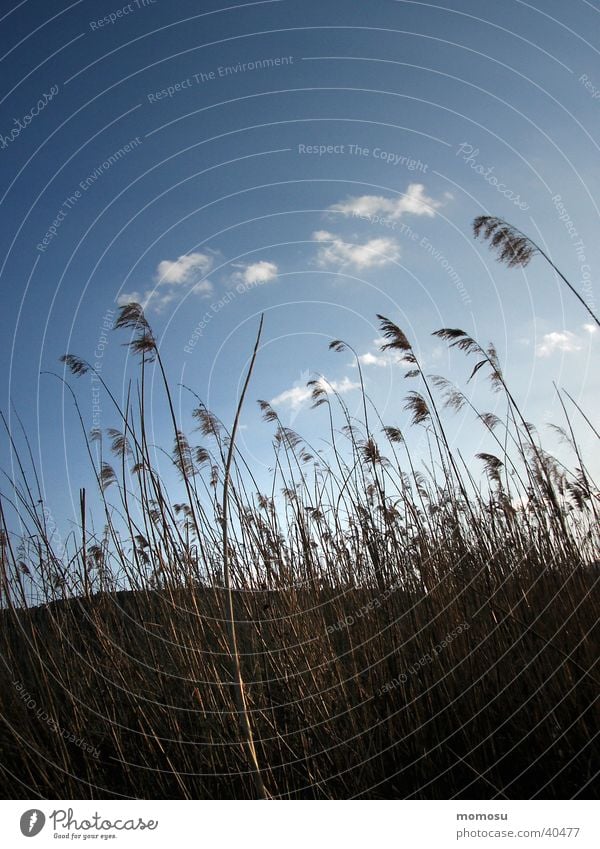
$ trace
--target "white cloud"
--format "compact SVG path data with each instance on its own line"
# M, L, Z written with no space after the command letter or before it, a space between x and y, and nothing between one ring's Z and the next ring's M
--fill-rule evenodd
M321 243L331 243L321 247L318 253L318 261L320 265L336 265L342 268L353 266L359 269L384 266L399 259L400 255L400 248L395 240L390 238L373 238L362 244L346 242L340 237L327 231L321 230L313 233L312 237L314 241Z
M304 385L297 385L284 391L270 401L271 406L283 405L288 406L293 410L297 410L307 401L311 398L314 387L307 387ZM323 389L328 394L335 392L340 394L344 394L360 387L360 383L353 382L346 376L340 381L327 381L323 378L319 378L317 382L318 387Z
M429 355L429 360L433 363L438 362L444 358L444 354L447 349L440 345L436 345L431 351Z
M209 297L213 290L213 284L208 280L197 280L212 269L213 261L211 256L200 253L192 253L187 255L181 255L176 261L166 260L161 261L156 268L154 288L147 289L142 293L138 291L125 292L118 296L117 302L120 306L132 302L137 302L146 310L151 310L160 315L173 300L180 299L183 292L190 292L201 297Z
M158 285L169 284L175 285L191 283L194 277L202 276L208 273L212 267L213 261L212 256L196 252L180 256L177 260L173 261L169 260L164 260L159 263L156 270L156 281Z
M444 201L434 199L425 194L425 187L419 183L413 183L408 186L405 194L392 198L374 195L366 195L349 198L330 207L330 211L339 212L346 216L354 216L367 217L377 215L384 215L395 220L406 214L433 217L437 209L443 206Z
M193 293L198 295L202 297L208 297L212 293L214 288L212 283L208 280L202 280L192 286L190 290Z
M133 302L139 303L145 311L152 311L158 314L162 313L170 303L181 298L182 289L176 286L164 287L156 287L152 289L145 290L143 294L138 291L125 292L118 296L117 301L118 305L120 306ZM213 286L210 281L205 280L191 286L187 291L204 298L209 297L213 290Z
M175 292L172 291L160 292L156 289L145 290L143 294L137 291L125 292L118 296L117 301L118 305L122 306L132 302L139 303L145 311L152 309L155 313L160 313L175 299Z
M285 390L270 401L271 405L275 406L280 405L288 405L293 409L297 409L301 406L311 397L312 391L310 388L296 386L289 389Z
M561 332L555 331L543 335L542 340L536 347L536 357L546 358L558 351L564 353L571 353L581 350L582 346L579 339L574 333L565 330Z
M117 303L119 306L123 306L129 303L135 302L140 304L140 305L144 306L143 302L144 298L138 291L133 291L128 293L125 292L118 296Z
M366 366L370 366L372 365L380 367L386 367L389 365L390 361L389 357L384 355L379 355L369 352L368 352L358 357L360 364Z
M382 346L386 344L387 340L382 337L377 337L371 342L375 350L369 350L363 354L359 355L358 359L361 365L366 367L373 366L381 368L387 367L393 365L398 365L404 368L411 367L403 361L403 353L393 350L381 351ZM352 361L349 365L356 368L356 362Z
M595 334L598 330L598 328L595 324L587 323L582 325L583 328L585 332L591 335Z
M269 261L262 260L246 265L236 265L236 267L243 269L232 276L235 281L242 282L249 286L258 285L262 285L275 279L278 274L278 266L274 263Z

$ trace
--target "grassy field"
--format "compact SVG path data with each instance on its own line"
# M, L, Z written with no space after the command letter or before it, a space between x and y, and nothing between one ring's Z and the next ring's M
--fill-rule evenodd
M558 393L566 416L557 428L572 458L572 469L548 453L507 387L494 347L484 348L460 330L444 329L436 335L471 359L474 380L489 379L499 415L474 409L468 393L439 376L426 375L402 329L379 316L386 347L404 359L412 385L404 404L412 429L427 441L429 461L418 465L409 448L413 437L380 420L364 391L362 417L353 418L341 397L321 379L311 383L313 405L326 408L329 461L280 421L277 411L260 401L273 441L273 476L269 492L261 491L236 443L237 424L252 372L252 360L233 428L229 429L199 401L194 413L203 445L192 445L179 429L157 342L139 306L122 307L116 329L128 330L131 349L141 356L139 381L122 405L115 399L115 429L85 435L98 486L101 533L92 531L90 496L82 490L78 540L58 556L35 483L26 471L2 499L1 778L3 796L183 798L587 798L597 796L598 494L574 432L598 433L568 394ZM174 444L171 455L182 481L178 504L166 492L147 440L146 383L149 366L164 376L165 403L172 413ZM452 447L444 421L460 409L478 420L496 451L465 459ZM75 377L89 372L90 365L70 354L64 361ZM8 516L19 510L22 533L11 532ZM332 351L353 351L342 339L333 341Z

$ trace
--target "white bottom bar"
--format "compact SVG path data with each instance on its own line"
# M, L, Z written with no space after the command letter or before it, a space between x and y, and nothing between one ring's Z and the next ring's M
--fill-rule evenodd
M291 801L262 802L244 801L47 801L0 801L2 847L88 845L209 847L213 849L330 849L397 849L424 847L532 847L540 846L570 849L597 849L600 845L598 803L591 801L346 801L333 802Z

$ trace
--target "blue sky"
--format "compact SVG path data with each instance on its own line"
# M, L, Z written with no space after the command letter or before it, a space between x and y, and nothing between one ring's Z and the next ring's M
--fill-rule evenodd
M342 392L352 411L359 411L357 366L349 355L328 353L331 338L351 341L360 355L368 391L388 424L405 425L403 368L378 352L376 312L387 315L405 330L428 369L464 383L470 365L438 344L430 333L441 326L459 326L483 342L494 340L515 394L532 422L560 421L553 380L579 400L593 419L598 413L597 335L587 314L537 256L526 269L507 270L470 233L476 214L500 215L538 240L598 313L598 207L600 87L597 9L585 0L521 2L352 2L277 0L222 7L212 2L25 2L0 19L2 86L0 109L2 353L1 406L8 416L14 403L32 440L44 487L62 512L89 478L71 403L58 382L40 371L62 371L57 358L67 350L101 363L102 373L120 394L133 371L121 335L104 330L118 304L131 297L144 301L174 385L186 382L227 422L231 419L261 311L265 313L264 337L241 433L245 449L258 468L267 462L269 439L253 399L272 400L284 421L314 440L322 435L322 411L309 411L304 384L322 374ZM92 385L85 377L75 386L87 427L117 424L104 396L94 419ZM452 425L453 436L469 457L485 445L467 413ZM152 411L155 442L172 445L158 384ZM193 397L176 391L182 424L189 427ZM475 385L475 397L485 410L501 402Z

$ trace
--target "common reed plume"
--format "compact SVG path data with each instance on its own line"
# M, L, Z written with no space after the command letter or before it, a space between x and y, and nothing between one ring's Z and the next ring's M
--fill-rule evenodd
M481 215L475 218L472 225L475 238L483 237L497 253L497 259L509 267L526 267L535 254L540 254L558 275L572 293L584 307L599 327L600 321L593 311L562 272L557 267L546 252L536 242L513 225L498 217Z

